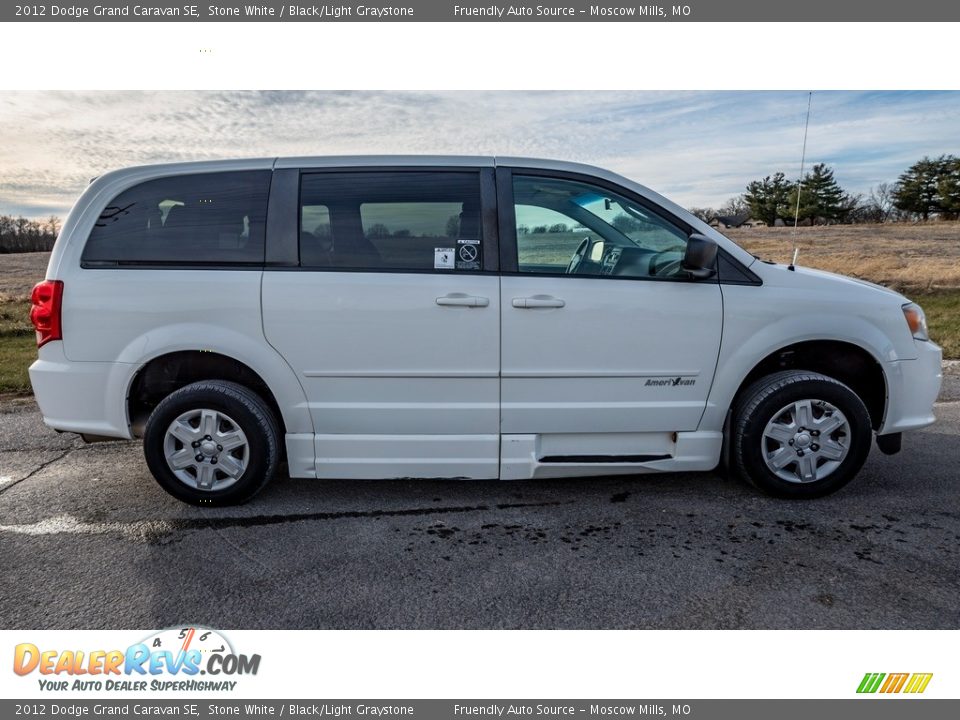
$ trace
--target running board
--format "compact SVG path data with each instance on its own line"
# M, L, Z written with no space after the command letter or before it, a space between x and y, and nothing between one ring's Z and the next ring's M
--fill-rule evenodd
M723 436L721 431L692 432L645 434L635 437L624 434L591 435L557 434L550 435L522 434L501 434L500 477L505 480L563 478L603 475L637 475L668 471L692 471L709 470L715 467L719 459Z
M548 456L539 458L539 462L544 464L559 463L592 464L635 463L644 463L670 459L674 456L667 454L647 454L645 455L568 455Z

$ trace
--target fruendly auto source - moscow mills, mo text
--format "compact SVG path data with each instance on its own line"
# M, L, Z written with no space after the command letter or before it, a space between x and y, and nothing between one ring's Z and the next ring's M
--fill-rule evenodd
M272 19L308 20L353 18L376 19L404 18L415 19L416 9L411 6L348 4L237 4L167 5L126 4L85 6L64 4L33 4L15 5L15 15L22 18L67 20L104 19L178 19L189 20L212 19ZM615 6L599 5L576 7L564 4L550 5L494 5L485 6L453 5L452 11L453 18L493 20L499 19L604 17L645 18L688 17L693 13L689 5L662 6L658 5Z

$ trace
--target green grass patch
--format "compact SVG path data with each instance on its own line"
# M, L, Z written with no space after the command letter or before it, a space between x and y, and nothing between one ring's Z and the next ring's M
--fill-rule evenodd
M23 301L0 302L0 393L25 393L31 391L27 370L37 355L35 336L34 331L29 319L30 303Z
M35 338L32 334L28 336L0 336L0 393L27 393L32 392L27 370L29 366L37 357L37 351Z
M30 321L30 301L18 301L0 301L0 338L23 335L34 336L34 330Z
M943 354L945 359L960 359L960 290L952 290L925 294L910 293L910 297L922 307L926 313L931 339L943 348Z

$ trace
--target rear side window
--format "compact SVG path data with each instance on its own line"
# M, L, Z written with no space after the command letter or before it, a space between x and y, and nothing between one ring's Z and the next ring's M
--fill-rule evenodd
M469 271L482 269L482 247L479 174L466 172L328 172L305 175L301 183L300 214L300 260L303 267L368 270Z
M83 267L111 267L145 265L209 266L226 265L261 265L264 260L265 226L271 171L266 170L185 175L162 178L142 183L119 194L102 211L87 241L82 257Z

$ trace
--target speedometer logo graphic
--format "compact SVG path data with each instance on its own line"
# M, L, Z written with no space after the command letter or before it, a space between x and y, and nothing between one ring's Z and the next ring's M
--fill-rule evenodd
M205 657L215 653L235 654L232 645L221 633L215 630L198 626L190 627L172 628L160 631L145 638L143 642L153 651L158 650L166 650L175 654L195 650L201 652Z

